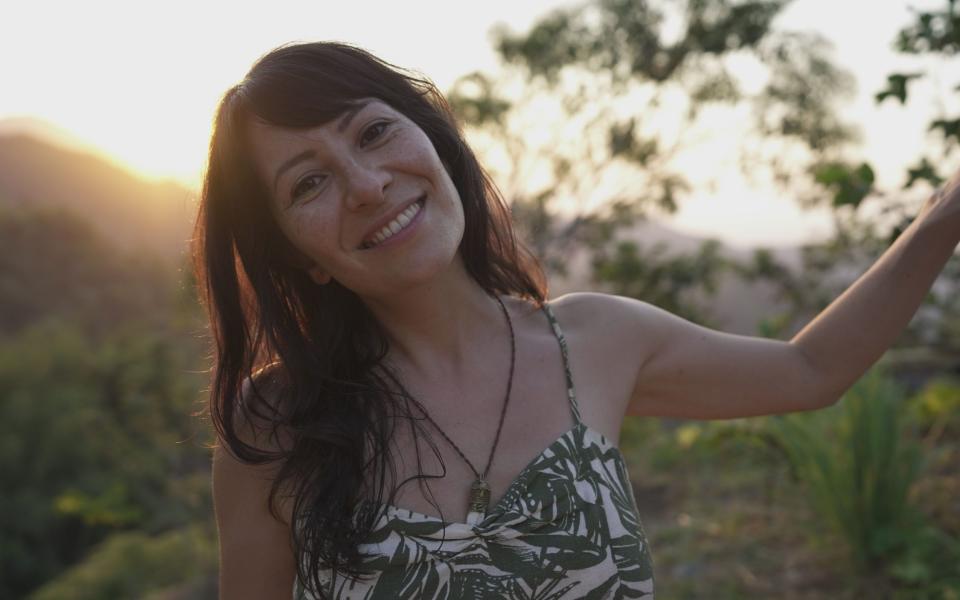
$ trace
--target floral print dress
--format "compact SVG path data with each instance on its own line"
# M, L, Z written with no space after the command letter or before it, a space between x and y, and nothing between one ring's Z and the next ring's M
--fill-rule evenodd
M654 579L652 559L621 452L600 433L581 422L569 366L565 339L547 303L542 306L559 344L564 363L569 403L575 424L538 455L521 472L497 503L477 525L444 521L439 518L384 504L373 534L359 549L367 556L362 565L372 574L356 580L331 571L321 573L326 598L376 600L430 599L435 600L503 598L512 600L633 599L654 600ZM312 600L319 597L296 582L294 600Z

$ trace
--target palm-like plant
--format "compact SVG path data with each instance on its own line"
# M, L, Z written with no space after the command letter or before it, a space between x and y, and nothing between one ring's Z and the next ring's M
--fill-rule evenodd
M874 367L850 389L836 406L817 412L782 416L768 419L770 439L785 454L795 475L805 487L815 511L848 543L855 566L862 571L876 571L906 551L922 523L919 511L910 503L909 492L923 465L920 447L904 430L903 422L905 391L878 367Z

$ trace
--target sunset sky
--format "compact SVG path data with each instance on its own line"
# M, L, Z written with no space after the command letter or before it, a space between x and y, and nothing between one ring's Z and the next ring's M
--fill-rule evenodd
M0 27L0 120L27 117L49 122L75 141L149 178L173 178L195 188L200 178L213 110L221 93L240 79L259 54L288 41L334 39L361 45L393 63L421 71L446 90L459 75L480 69L495 74L497 63L488 30L498 22L520 32L551 9L575 3L552 0L419 1L397 2L196 2L53 2L43 0L7 4ZM857 0L795 0L776 23L782 29L819 31L836 45L836 61L857 75L858 96L843 109L848 118L861 126L866 140L861 154L877 168L881 184L891 188L903 180L904 168L923 154L926 123L941 111L956 113L956 94L944 93L960 81L960 65L940 69L941 82L917 87L915 100L904 108L890 101L878 107L871 98L891 72L930 64L894 54L890 46L898 29L911 21L909 7L941 7L943 1ZM788 244L828 235L830 228L826 213L804 212L770 190L750 188L732 171L715 191L697 190L667 222L674 228L700 235L716 236L736 246Z

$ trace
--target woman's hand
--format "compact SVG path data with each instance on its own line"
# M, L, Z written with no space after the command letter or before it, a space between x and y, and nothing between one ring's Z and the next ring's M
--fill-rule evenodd
M936 190L926 201L919 212L915 220L924 228L929 228L946 232L952 232L956 240L960 241L960 171L958 169L950 179Z

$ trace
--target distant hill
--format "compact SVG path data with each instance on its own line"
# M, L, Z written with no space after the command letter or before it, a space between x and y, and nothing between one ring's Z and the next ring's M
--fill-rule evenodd
M195 215L197 193L172 182L153 182L140 178L88 151L79 150L79 142L71 141L64 132L34 120L0 121L0 208L38 208L65 209L87 223L107 240L123 250L137 254L143 249L171 264L182 259L186 251ZM777 313L780 307L767 284L748 285L729 277L720 286L713 303L713 312L725 331L755 335L758 319ZM694 252L705 239L684 234L654 221L640 221L623 236L644 247L663 242L671 254ZM592 289L586 255L581 253L572 259L569 277L552 280L551 291L555 296L568 291ZM778 259L789 266L799 267L799 250L795 248L770 249ZM746 261L751 251L723 246L723 254Z
M757 335L759 320L778 314L786 305L775 297L775 289L768 283L747 283L730 273L720 279L716 295L708 299L700 294L691 297L700 304L711 307L710 313L722 331L744 335ZM684 234L653 221L638 221L633 227L619 234L619 239L634 242L643 252L658 244L664 244L667 255L691 254L696 252L706 238ZM564 278L554 278L551 282L551 296L557 296L569 292L596 289L595 285L591 283L589 257L587 251L578 251L568 263L568 276ZM801 266L801 253L799 248L789 247L768 248L776 261L797 272ZM741 262L749 262L754 249L740 249L721 244L721 253L728 258Z
M49 122L35 117L27 116L0 119L0 137L12 137L18 135L30 137L57 147L89 154L99 154L94 146L65 129Z
M142 249L170 264L179 261L185 252L195 211L195 193L173 182L152 182L140 178L94 154L60 147L27 135L19 133L0 137L0 208L55 208L70 211L91 225L110 242L121 249L137 253Z
M40 322L54 320L79 326L83 331L93 334L108 332L123 324L135 321L153 323L156 328L170 317L178 289L175 272L148 255L117 253L87 222L70 212L50 207L39 209L0 209L0 339Z

